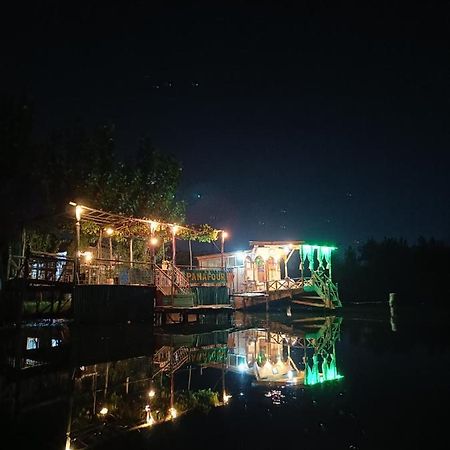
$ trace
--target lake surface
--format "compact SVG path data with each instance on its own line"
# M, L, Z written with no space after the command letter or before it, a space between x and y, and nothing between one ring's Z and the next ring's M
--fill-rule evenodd
M235 314L230 321L225 318L204 318L203 323L186 326L170 325L160 328L143 325L83 328L64 322L35 322L18 330L1 330L0 389L2 436L6 448L48 449L83 448L116 449L232 448L377 449L446 448L447 413L450 397L450 360L447 313L425 311L397 311L392 318L388 307L361 307L332 316L309 312L293 312L289 317L285 314Z

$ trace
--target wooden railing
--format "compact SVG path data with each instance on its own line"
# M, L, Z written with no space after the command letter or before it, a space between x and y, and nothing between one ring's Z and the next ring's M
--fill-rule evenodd
M300 278L293 279L289 278L285 279L268 281L267 284L267 290L270 291L282 290L286 289L289 290L296 289L300 289L302 288L304 284L302 279Z
M138 262L133 262L121 260L114 260L94 259L90 262L80 263L79 284L108 284L131 285L148 285L152 284L152 272L150 263Z
M28 257L20 256L10 256L8 266L8 278L11 279L19 278L32 280L40 282L73 282L74 270L75 265L73 259L52 254L40 253L33 252Z
M311 278L313 283L313 286L317 293L323 300L326 306L331 308L334 307L338 307L342 306L338 294L337 287L325 273L314 271Z
M83 255L80 259L80 263L78 275L74 280L75 270L75 259L53 254L32 252L28 257L18 256L10 256L8 266L8 279L18 278L31 280L42 283L45 282L52 283L59 282L83 284L98 284L147 285L152 284L152 272L150 263L124 261L122 260L112 260L94 259L88 262L84 261Z
M164 269L159 266L155 265L155 285L164 295L168 295L180 293L184 293L185 294L190 293L190 287L189 282L182 272L176 267L170 264Z
M262 292L284 290L302 289L305 286L311 285L311 281L309 279L295 278L286 278L288 279L272 280L265 282L261 281L261 282L250 280L244 283L244 292Z
M166 348L163 347L161 353L157 352L154 358L154 362L159 365L159 369L153 374L153 378L157 375L162 372L169 371L174 372L177 370L189 361L190 350L186 347L180 347L174 351L171 351L170 347ZM163 360L163 356L165 357Z

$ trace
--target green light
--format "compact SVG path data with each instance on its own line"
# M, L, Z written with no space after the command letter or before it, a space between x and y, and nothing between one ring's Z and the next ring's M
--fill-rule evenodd
M305 250L311 248L318 249L322 249L326 251L329 250L329 251L336 250L337 250L337 247L333 246L320 245L314 244L303 244L303 247Z

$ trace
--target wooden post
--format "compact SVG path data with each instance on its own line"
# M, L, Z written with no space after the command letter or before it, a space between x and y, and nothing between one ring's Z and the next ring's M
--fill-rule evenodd
M225 363L223 363L222 366L222 400L224 404L226 402L225 398L226 394L225 385Z
M269 293L268 268L268 261L264 261L264 265L266 284L266 314L269 310Z
M95 364L94 366L95 372L93 375L92 385L93 395L93 409L92 414L94 418L96 414L96 405L97 385L97 365Z
M102 258L102 237L103 233L101 228L99 232L99 237L97 245L97 258L100 259Z
M26 231L25 227L23 227L22 232L22 257L26 256L25 255L26 243Z
M173 230L172 235L172 259L173 267L175 267L176 263L176 234Z
M190 268L191 270L193 265L193 261L192 248L191 239L190 238L188 242L189 244L190 263Z
M12 249L10 244L8 247L8 255L6 276L6 280L8 280L11 275L10 273L12 260Z
M129 247L130 259L131 267L133 267L133 258L134 260L133 255L134 257L133 252L133 238L130 238Z
M224 233L222 230L221 235L221 268L224 269Z
M74 282L75 284L79 282L80 268L80 254L79 256L80 248L80 222L78 219L76 222L76 246L75 263L75 267Z
M70 379L69 392L69 409L67 418L66 433L66 437L65 450L71 450L71 436L72 422L73 412L74 398L75 376L75 369L73 369L72 374Z
M173 347L171 347L170 354L170 369L171 375L170 394L170 404L171 412L174 406L174 380L173 361Z
M395 332L397 330L395 322L395 308L394 310L395 304L395 293L389 293L389 298L390 314L390 318L391 330Z
M106 397L108 388L109 380L109 374L110 362L107 362L106 365L106 373L105 378L104 395L106 399Z

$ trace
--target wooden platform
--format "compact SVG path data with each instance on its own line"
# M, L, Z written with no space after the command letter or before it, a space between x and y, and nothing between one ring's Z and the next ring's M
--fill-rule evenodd
M178 313L193 313L198 314L214 312L219 312L223 311L226 312L230 312L234 311L234 307L232 305L222 304L215 304L213 305L185 306L155 306L154 310L155 312Z

